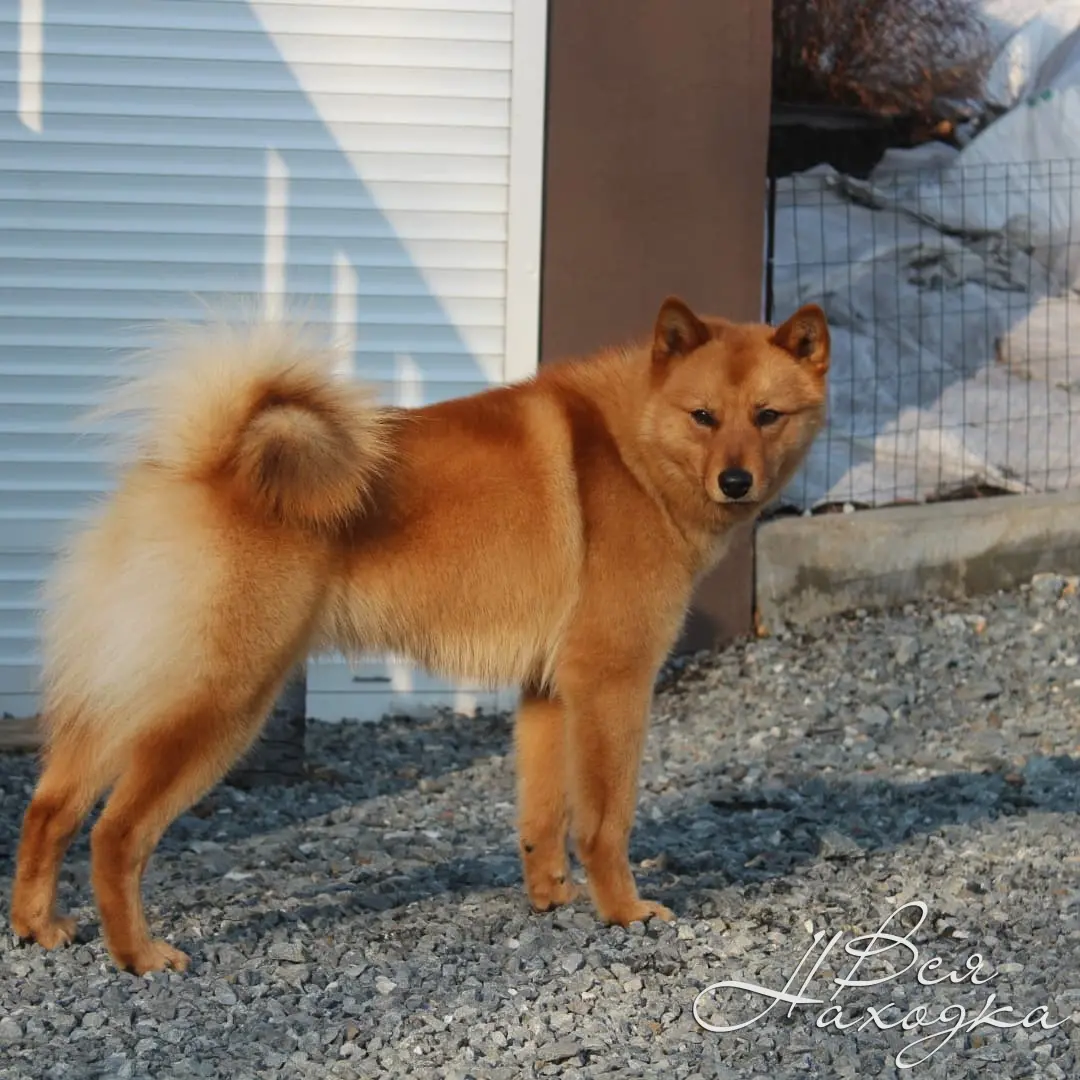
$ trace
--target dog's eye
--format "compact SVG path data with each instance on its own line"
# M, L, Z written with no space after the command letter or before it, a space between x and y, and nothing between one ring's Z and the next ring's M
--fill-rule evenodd
M713 428L717 426L717 422L715 417L708 409L697 409L692 411L690 415L694 422L700 426L709 428Z
M760 409L756 415L755 422L758 427L766 427L775 423L781 418L782 414L776 410L770 409Z

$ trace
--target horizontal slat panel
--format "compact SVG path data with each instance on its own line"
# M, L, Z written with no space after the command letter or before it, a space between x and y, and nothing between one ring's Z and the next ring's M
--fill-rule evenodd
M56 552L71 533L73 527L71 513L58 511L51 513L30 513L16 510L0 508L0 527L3 531L3 548L6 553L37 553L43 551ZM92 500L84 500L83 507L93 506Z
M380 397L386 399L396 386L424 386L425 394L439 392L448 397L464 395L489 386L489 382L478 377L478 373L490 366L492 361L501 358L501 354L480 355L473 353L463 362L463 354L452 356L437 353L419 354L413 359L421 373L420 379L406 380L388 374L395 370L395 357L402 354L388 353L356 354L353 374L369 383ZM112 431L124 430L104 423L90 431L86 429L84 406L70 405L65 414L54 423L45 424L40 417L23 423L16 408L12 410L6 423L0 426L0 452L6 452L21 444L3 441L3 433L31 439L36 433L48 437L40 445L45 448L58 436L95 443ZM111 365L105 357L102 364L103 384L124 370L118 351Z
M407 248L395 240L369 240L350 246L346 253L350 263L359 270L369 268L390 269L403 268L489 270L503 271L505 267L505 245L501 243L429 241L412 241ZM79 230L78 249L84 258L141 259L167 251L172 261L204 263L213 248L206 237L162 231L149 238L145 235ZM63 231L11 230L0 231L0 261L11 258L69 257L74 247ZM262 288L262 270L256 261L247 263L247 275L255 288ZM317 256L309 255L308 259L329 267L333 265L332 256L324 247ZM237 257L239 244L221 244L222 252ZM252 261L259 255L252 237L248 245ZM240 291L244 289L243 278L238 277L233 286ZM302 255L289 252L290 266Z
M108 438L89 435L80 429L82 425L75 423L74 419L63 424L41 430L33 427L29 430L0 430L0 454L7 455L24 454L34 460L40 460L50 453L68 453L79 459L85 454L94 455L93 460L101 460L108 457ZM7 550L1 546L0 550Z
M61 319L44 316L40 318L0 317L0 348L19 347L28 344L84 345L88 347L119 347L134 344L131 334L131 320L87 315ZM361 355L370 351L405 350L416 354L435 353L472 355L473 350L462 346L461 333L465 328L441 324L428 326L418 322L405 327L400 325L364 323L357 350ZM496 353L501 351L502 327L469 328L472 338L485 343L477 346L481 352Z
M352 182L357 185L398 182L506 184L509 166L505 156L416 153L355 153L347 158L338 147L321 151L290 151L285 162L290 187L303 181L353 177ZM253 148L212 148L177 144L149 147L132 142L123 148L123 162L134 172L146 173L150 179L158 175L176 175L246 177L265 183L266 153ZM115 172L119 150L89 141L56 143L26 139L21 135L5 142L4 161L11 170L48 169L65 171ZM85 128L78 136L86 139Z
M0 513L0 522L8 520L9 514L20 520L44 514L69 516L79 512L86 504L87 497L104 493L112 488L104 480L92 481L81 481L71 478L58 483L31 487L25 483L0 481L0 503L4 508Z
M33 616L40 612L42 602L41 591L41 581L37 579L30 581L3 579L4 588L0 591L0 612L23 613Z
M107 64L89 56L55 58L50 55L49 85L94 85L124 89L169 88L183 92L199 88L224 92L240 90L296 93L296 82L288 70L266 63L231 63L200 60L168 60L139 57L110 58ZM309 94L345 93L374 95L445 96L509 100L510 71L500 69L482 70L450 67L378 66L349 66L324 63L313 65L304 74L304 90ZM17 71L10 52L2 69L5 73Z
M70 460L65 461L35 462L31 460L19 462L0 461L0 500L17 508L21 503L18 490L12 484L4 483L3 475L17 466L18 482L25 489L44 492L61 489L67 483L86 491L108 490L111 486L110 475L101 463ZM0 604L5 593L0 589Z
M401 38L426 38L432 40L510 41L512 19L508 7L485 11L481 5L456 7L436 4L402 5L396 9L388 5L328 4L317 0L309 4L294 2L270 6L270 23L275 34L310 35L315 27L322 34ZM113 30L152 36L161 31L213 31L219 38L227 32L259 35L263 28L258 19L259 1L248 3L231 0L156 0L138 5L142 9L133 13L122 5L50 0L49 25L67 32ZM12 5L0 9L0 26L16 22L17 9Z
M499 12L510 13L513 9L513 0L419 0L379 0L318 0L322 6L330 7L355 5L366 8L419 10L428 11ZM271 12L279 8L295 6L301 0L251 0L253 7L261 13Z
M320 153L332 149L325 130L307 121L278 122L264 119L193 119L111 116L94 118L95 146L115 154L128 145L146 154L157 147L203 149L227 149L238 153L247 150L263 151L270 145L290 163L292 153ZM361 150L365 158L375 159L380 155L437 155L506 157L509 146L508 127L473 126L373 124L341 121L333 127L341 151ZM50 115L49 136L53 141L78 142L86 137L86 119L78 114ZM11 140L14 153L20 140Z
M39 674L40 652L39 631L43 602L43 588L46 566L37 565L33 574L18 567L19 556L5 552L0 558L0 696L4 701L4 710L13 711L7 701L8 695L15 693L32 693L36 691ZM23 561L41 563L41 555L22 557Z
M22 702L32 695L35 699L40 690L41 668L32 643L27 641L21 636L6 638L0 630L0 685L5 689L0 698L3 703L3 712L17 718L37 714L39 703L35 700L27 708ZM36 636L36 621L30 620L26 625L26 636L32 638ZM4 718L0 717L0 726Z
M58 126L64 131L87 116L146 117L165 121L194 119L253 122L257 121L278 123L286 134L290 124L313 122L311 103L291 90L236 90L205 89L162 87L140 87L138 95L128 95L118 100L116 87L90 84L58 83L49 85L50 137ZM501 97L436 96L342 93L331 94L320 106L321 121L335 124L363 122L372 125L444 125L457 128L509 126L509 101Z
M192 310L191 299L180 293L156 290L138 291L117 290L108 293L86 290L55 289L45 295L28 291L6 290L0 294L0 334L6 327L5 319L53 319L60 304L67 318L118 319L124 322L172 320L190 317ZM445 328L449 319L459 328L502 327L504 320L504 304L502 300L484 299L463 299L445 300L441 303L419 304L416 297L374 297L358 296L355 301L355 325L359 325L366 344L370 344L369 329L378 325L397 326L407 322L411 330L418 327ZM0 386L0 399L8 388Z
M166 295L169 291L235 295L239 272L250 272L250 265L225 261L203 264L140 260L101 260L13 259L0 259L0 286L10 299L27 298L45 288L60 294L70 291L87 298L120 290L133 293L150 292ZM357 296L373 303L400 298L429 299L433 291L445 308L450 301L460 299L502 300L505 295L505 274L495 270L427 270L422 278L412 269L367 268L357 283ZM334 271L323 259L300 266L290 260L289 285L294 295L326 294Z
M69 201L136 205L265 208L265 177L237 176L201 176L121 172L113 171L71 173L64 171L17 171L6 168L0 159L0 197L55 202ZM354 177L346 179L306 178L302 184L293 185L288 201L290 210L331 209L342 215L362 210L503 213L507 210L507 190L505 184L462 184L403 182L379 190L378 198Z
M13 553L0 548L0 580L9 581L41 581L51 564L51 556L45 552L25 553Z
M0 377L9 374L20 376L28 375L83 378L99 380L102 387L132 374L132 368L126 357L136 349L90 350L82 347L46 348L27 346L10 352L10 359L0 352ZM453 355L434 353L422 354L421 378L437 373L436 383L443 386L472 385L475 381L475 370L488 370L502 359L502 353L478 353L474 351L466 363L462 363L462 354ZM377 386L381 386L379 373L392 368L396 352L355 352L354 357L359 364L367 364L373 373L371 377ZM93 436L85 432L81 437L88 440ZM357 377L363 377L363 372L356 370ZM5 445L0 441L0 451Z
M62 387L58 386L58 380L54 374L29 368L20 373L13 373L0 368L0 403L36 400L53 401L87 399L100 393L112 380L108 378L109 372L105 369L96 376L74 376L64 372L62 376Z
M256 32L257 23L242 31L185 29L156 32L137 27L75 26L49 21L48 32L48 51L50 63L62 68L68 58L91 58L100 63L111 63L114 59L215 61L232 66L248 63L280 67L283 57L267 34ZM498 40L445 40L392 35L362 36L310 32L289 37L289 62L340 66L394 66L480 70L510 70L511 48L509 37Z
M35 453L24 445L18 445L17 449L9 451L0 450L0 474L18 475L22 479L28 479L35 470L50 471L52 480L71 475L80 480L80 475L99 477L108 467L112 457L103 446L97 448L81 447L65 450L58 445L56 440L51 440L45 448ZM0 579L4 573L0 571Z
M35 695L39 688L40 671L32 654L27 654L20 646L20 638L13 642L0 637L0 679L5 691L3 695L5 706L4 711L16 716L29 714L16 712L9 702L9 695ZM32 636L33 632L29 627L27 631ZM37 710L31 707L31 713ZM4 721L0 717L0 725Z
M56 438L71 437L73 430L77 435L84 424L80 423L87 410L87 404L19 405L0 406L0 449L13 446L54 446ZM450 397L467 395L481 391L491 385L471 363L466 371L464 364L457 378L443 366L430 376L414 383L403 383L400 379L373 378L358 367L358 375L367 379L380 401L388 404L397 402L406 390L420 398L418 404L430 403ZM126 430L118 426L115 431ZM6 548L6 535L3 539Z
M313 0L310 5L304 0L216 0L220 4L251 11L261 18L284 10L317 8L320 13L331 13L339 9L374 11L405 11L413 15L434 12L453 12L483 14L511 14L513 9L513 0ZM98 18L98 10L88 17L84 0L50 0L50 16L69 22ZM149 5L143 0L127 0L123 3L113 0L108 6L99 4L106 11L137 11L137 16L127 20L145 26L143 13ZM156 4L182 11L186 9L189 0L153 0ZM195 3L213 4L215 0L191 0Z
M87 221L86 203L41 201L0 198L0 229L5 232L60 231L69 235L80 230L158 234L165 225L169 231L214 237L249 236L266 239L265 214L253 207L241 212L235 207L141 205L127 206L112 202L95 204L91 221ZM381 211L355 211L346 215L332 209L293 210L286 221L287 237L322 238L345 244L355 240L397 240L407 243L413 240L504 242L506 238L506 216L502 214L470 214L439 212L402 212L395 215L392 224Z

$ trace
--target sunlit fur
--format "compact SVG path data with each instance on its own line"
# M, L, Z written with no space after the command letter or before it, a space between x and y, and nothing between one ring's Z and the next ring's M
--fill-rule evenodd
M664 303L650 340L547 366L529 382L415 410L377 408L366 388L333 375L333 357L278 326L189 335L115 401L144 420L115 492L59 561L48 588L44 626L44 771L24 821L12 907L14 931L52 948L71 939L75 926L55 910L57 874L66 846L101 793L113 789L92 835L92 878L107 943L118 964L138 972L188 963L183 952L149 936L139 891L146 862L168 824L212 786L250 745L290 670L316 647L403 654L448 677L523 689L516 730L521 850L529 899L540 909L571 899L566 843L570 826L599 916L617 924L671 912L638 896L626 855L654 675L677 635L697 578L721 555L732 526L753 517L796 468L823 420L829 334L818 308L804 308L779 329L702 319L674 298ZM738 503L723 499L716 478L733 465L752 473L753 489ZM769 428L754 423L763 406L785 414ZM689 414L710 409L717 426L704 429Z

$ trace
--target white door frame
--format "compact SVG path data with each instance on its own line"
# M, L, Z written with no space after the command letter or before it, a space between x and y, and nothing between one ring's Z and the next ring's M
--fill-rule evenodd
M544 146L546 91L548 0L514 0L513 8L507 260L504 367L506 381L516 381L534 375L539 363L540 289L544 179Z

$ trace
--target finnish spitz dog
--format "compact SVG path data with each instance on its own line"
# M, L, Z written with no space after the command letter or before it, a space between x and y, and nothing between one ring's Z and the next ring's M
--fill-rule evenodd
M143 869L167 826L215 784L251 745L290 671L316 648L406 655L434 673L522 690L516 721L520 848L528 897L538 910L568 902L576 893L568 871L567 834L571 832L599 918L615 924L673 915L666 907L638 895L627 853L654 677L679 632L696 580L720 558L733 528L757 515L794 474L824 420L830 335L821 308L808 304L777 328L699 316L676 297L661 306L651 338L545 366L529 381L413 410L378 406L368 388L335 375L333 355L274 325L222 329L188 338L135 380L123 400L143 416L139 439L102 511L59 558L47 590L44 623L43 771L24 820L10 916L15 933L51 948L72 940L75 924L56 910L57 875L66 847L99 797L112 790L92 832L92 882L108 947L118 966L137 972L186 967L188 956L148 932L141 899Z

